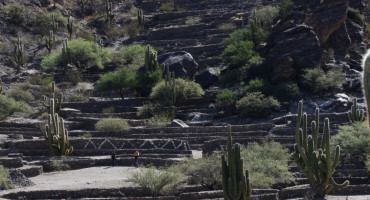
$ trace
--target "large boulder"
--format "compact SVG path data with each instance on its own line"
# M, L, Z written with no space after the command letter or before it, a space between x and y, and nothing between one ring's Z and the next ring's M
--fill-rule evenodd
M326 57L325 50L321 46L320 42L312 28L303 24L299 25L295 25L291 20L283 24L282 24L274 30L269 39L267 48L269 48L268 59L272 66L272 72L271 77L273 82L278 82L292 79L296 75L296 71L300 71L300 69L296 69L297 65L301 68L314 68L321 67Z
M160 64L164 64L169 67L170 71L174 72L176 77L179 78L188 78L193 79L194 76L198 69L198 65L197 63L190 53L183 51L179 51L181 52L172 52L168 53L158 56L158 61Z
M218 81L218 78L220 74L220 70L217 68L207 68L199 73L195 78L195 82L196 82L201 85L203 89L205 89L211 86L214 82Z

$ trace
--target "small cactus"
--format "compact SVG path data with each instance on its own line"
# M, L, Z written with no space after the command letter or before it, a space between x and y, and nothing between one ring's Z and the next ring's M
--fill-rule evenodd
M56 34L59 27L58 22L55 21L55 16L53 12L52 17L52 30L54 34Z
M332 176L339 162L340 150L340 145L336 146L334 161L330 160L332 159L330 141L329 119L327 117L324 122L323 135L321 142L321 148L318 148L319 122L319 109L317 108L315 112L316 113L315 120L311 122L311 135L308 135L307 118L307 113L302 114L303 104L301 100L298 104L298 113L296 125L296 131L295 136L296 142L294 146L294 153L291 155L294 159L297 165L307 177L311 187L315 193L315 198L322 198L333 190L337 190L342 189L348 186L349 181L339 184L335 182ZM302 119L303 116L303 128L300 128Z
M169 70L169 66L167 64L166 70L167 74L165 76L165 88L164 97L165 101L172 105L174 105L176 102L176 97L177 97L176 93L176 89L175 74L174 72L170 72Z
M55 90L55 83L53 80L52 85L52 91L49 99L44 95L43 96L43 105L47 110L50 115L52 112L58 114L60 112L63 98L63 94L60 94L59 98L56 97ZM47 103L51 101L50 100L53 100L53 105Z
M148 73L148 71L152 71L161 70L163 73L164 69L164 64L159 64L157 58L157 52L154 52L150 50L150 45L147 45L147 49L145 53L145 69Z
M352 104L351 109L348 113L348 116L349 120L351 123L360 122L364 122L366 120L365 113L364 115L365 111L363 109L359 109L359 107L357 103L357 98L354 98L353 101L353 106Z
M74 21L70 15L67 20L67 29L69 33L69 39L71 40L72 39L73 27L73 23Z
M13 53L13 57L15 62L17 66L16 67L17 73L20 73L21 69L26 63L26 57L23 43L21 42L20 37L18 37L17 44L15 44Z
M51 156L70 156L73 151L73 146L69 146L69 142L68 131L69 130L65 129L64 122L63 118L59 117L58 114L54 114L54 100L50 98L50 111L51 111L48 116L48 123L49 124L45 125L44 136L49 148L49 152Z
M137 12L137 16L139 25L142 27L146 26L145 25L145 17L143 13L143 10L142 9L138 9Z
M110 23L112 23L113 19L115 15L113 13L113 6L112 2L111 2L108 0L106 0L105 8L106 12L106 21Z
M227 148L228 152L227 157L227 161L225 155L222 155L221 159L222 165L222 183L224 196L225 200L251 200L252 186L249 179L249 172L247 169L244 176L243 159L240 158L240 145L238 144L232 145L231 127L229 124L227 128L228 130L228 139Z
M50 29L48 38L44 39L46 40L46 47L48 51L49 56L55 43L55 36L52 30L51 31Z
M103 39L100 38L99 40L97 34L94 34L94 42L101 48L103 48L104 44Z
M3 89L2 84L2 80L0 78L0 96L1 94L1 93Z

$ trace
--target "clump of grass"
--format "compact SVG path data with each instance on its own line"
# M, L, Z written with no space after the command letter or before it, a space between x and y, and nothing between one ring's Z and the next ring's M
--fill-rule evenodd
M115 133L122 132L126 131L130 129L130 126L126 120L119 118L104 118L102 119L101 119L96 123L95 128L98 131L114 132Z

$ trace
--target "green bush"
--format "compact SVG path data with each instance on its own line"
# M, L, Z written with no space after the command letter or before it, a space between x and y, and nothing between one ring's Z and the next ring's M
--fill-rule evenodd
M228 38L224 39L224 44L226 45L230 45L234 43L238 43L238 42L250 40L250 32L246 29L238 29L231 33Z
M244 161L245 170L247 168L250 172L250 180L255 188L271 188L274 184L285 183L289 183L294 182L294 178L291 172L289 172L289 165L290 157L289 150L282 145L273 141L269 142L265 141L261 144L253 144L248 146L241 151L241 157Z
M104 48L102 49L94 42L79 40L73 40L69 42L69 53L66 59L63 59L62 51L61 49L57 52L54 53L49 56L45 56L41 62L41 66L46 70L50 71L65 67L66 63L70 63L77 67L80 71L84 71L90 68L96 67L103 70L105 64L111 62L112 56L112 51L108 48Z
M369 135L370 129L367 124L358 122L350 125L339 126L339 129L338 134L332 137L332 143L334 150L336 145L340 145L341 147L342 153L343 153L350 157L355 158L355 159L364 161L366 158L368 152L370 152L370 147L368 143L369 142Z
M317 94L333 93L334 92L342 88L342 86L346 81L345 77L340 68L335 68L331 69L327 72L319 68L314 68L316 69L306 69L302 81L306 89Z
M54 12L37 12L34 20L32 20L30 29L34 32L33 33L38 35L45 36L49 34L49 30L52 30L52 16L54 13L55 20L58 24L59 28L58 31L64 32L65 28L67 24L67 18L63 16L63 15L60 11L56 11Z
M279 6L279 14L280 18L284 20L291 14L292 14L294 3L294 1L292 0L283 0L281 4Z
M4 190L14 188L14 187L11 183L11 182L9 178L9 170L2 165L0 165L0 190Z
M122 132L126 131L130 129L130 126L126 120L119 118L104 118L102 119L101 119L96 123L95 128L98 131L115 132L115 133Z
M236 25L233 23L222 23L222 24L218 26L218 30L219 29L225 32L228 32L236 29Z
M174 192L174 190L179 183L182 182L183 178L181 175L181 173L175 172L170 171L165 169L156 169L155 167L152 167L148 168L140 168L140 172L134 172L131 179L129 180L131 181L143 189L151 194L153 198L154 199L160 195L166 194L170 194Z
M163 112L161 111L158 115L158 113L153 115L152 117L146 120L145 121L145 125L149 127L164 127L170 124L171 124L172 120L173 120L173 116L169 113Z
M27 16L30 11L30 10L23 5L16 3L12 3L14 4L9 4L4 6L0 8L0 19L1 19L6 22L10 25L15 25L21 27L26 25L27 21Z
M165 3L163 3L159 9L160 11L169 12L170 12L174 10L174 2L175 1L171 0Z
M70 165L64 161L62 160L53 160L51 163L51 167L53 170L54 171L66 171L70 169Z
M143 106L138 108L137 115L139 117L144 118L148 118L152 117L155 113L160 113L162 111L163 107L160 103L146 103L148 104L143 104Z
M224 51L222 55L224 64L225 63L229 63L233 66L238 67L240 67L248 63L251 58L255 56L258 56L258 53L253 51L254 46L253 42L249 41L239 41L241 42L236 42L227 46Z
M26 103L18 101L15 101L14 99L6 97L7 96L1 95L0 96L0 120L2 120L7 117L15 113L16 112L29 112L31 111L31 107L29 107Z
M244 97L238 101L237 100L236 107L236 108L240 110L240 111L243 116L254 117L267 117L270 113L272 108L273 109L279 107L280 105L278 101L272 97L267 97L260 92L252 92L254 93L249 93Z
M199 24L202 19L200 17L196 16L191 16L187 17L187 18L185 22L186 25L192 25Z
M290 102L298 100L302 97L302 95L296 83L284 83L277 86L273 89L273 96L277 98L279 101L284 102Z
M137 44L133 45L130 45L122 47L119 52L116 53L113 59L113 62L120 66L123 65L127 66L127 68L131 71L135 71L145 64L145 56L144 56L147 49L147 47L143 45ZM151 50L155 50L152 48L151 46Z
M186 99L200 97L204 95L204 92L201 86L197 83L193 81L186 80L179 78L175 79L176 103L182 102L188 100ZM165 82L166 81L161 81L153 88L151 93L150 96L151 99L157 100L161 102L164 102Z
M151 92L154 86L162 80L162 71L160 70L155 70L157 71L139 72L138 72L136 77L137 83L136 91L137 91L139 95L143 96L147 97L146 96L150 95Z
M256 17L258 18L261 25L263 29L267 30L271 28L273 25L274 19L278 16L279 12L279 10L277 7L271 6L265 6L263 7L262 7L257 10L256 11ZM252 20L251 15L252 17L252 13L249 17L249 20Z
M110 113L115 113L115 107L111 106L112 107L107 107L102 109L101 113L105 114Z
M199 184L208 189L214 190L220 187L222 183L221 170L222 166L220 161L222 157L218 154L213 154L209 155L203 155L203 157L198 159L188 158L184 160L178 164L172 167L182 172L186 176L188 177L188 184Z
M244 76L246 73L246 71L244 67L240 68L236 68L228 71L222 74L221 74L219 82L226 87L229 87L234 85L237 84L243 85L245 83L242 83Z
M135 88L135 75L134 73L129 71L125 68L121 68L119 72L110 72L102 76L96 86L95 85L95 90L100 93L102 93L110 91L116 91L116 93L120 95L121 98L123 98L124 94L127 89L130 89Z
M6 92L6 96L13 99L17 101L21 101L27 103L34 100L34 97L28 92L21 89L11 89Z
M215 106L220 109L224 110L224 111L229 109L235 102L236 101L238 96L237 97L237 92L225 89L226 90L223 90L216 95L215 102Z
M81 94L70 94L72 95L68 96L67 100L69 101L67 102L87 102L89 98Z
M246 85L244 89L246 93L253 92L263 92L264 87L264 83L262 79L257 78L253 80L251 80L249 81L247 85Z

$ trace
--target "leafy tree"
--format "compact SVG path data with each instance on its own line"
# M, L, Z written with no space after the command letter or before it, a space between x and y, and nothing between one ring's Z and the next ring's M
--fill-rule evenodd
M252 57L257 56L258 56L258 53L254 52L253 49L254 44L250 41L241 41L236 43L236 42L232 44L227 46L222 55L223 56L223 60L225 63L229 63L233 66L238 67L240 67L248 63L248 62Z

